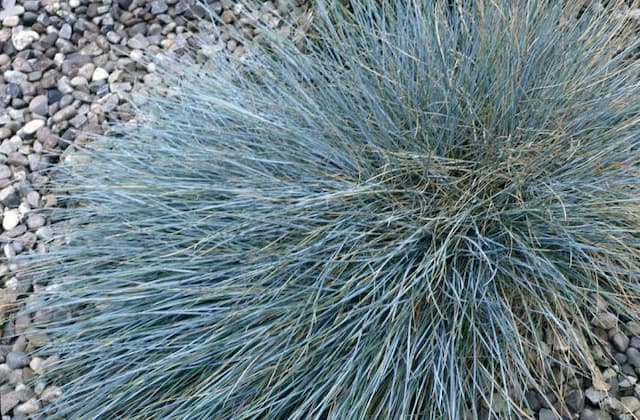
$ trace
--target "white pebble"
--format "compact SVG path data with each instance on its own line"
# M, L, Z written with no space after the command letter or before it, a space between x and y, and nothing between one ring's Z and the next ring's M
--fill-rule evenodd
M30 121L23 127L23 132L28 135L33 135L37 130L45 125L44 121L40 119L34 119Z
M93 81L100 81L108 79L109 75L109 73L104 69L100 67L98 67L93 71L92 80Z
M50 402L56 399L62 395L62 393L59 387L55 386L52 385L45 388L42 392L41 397L40 395L41 400L45 401Z
M19 413L26 414L30 414L34 413L40 409L40 404L37 399L33 398L31 398L26 402L18 406L15 410Z
M16 50L21 51L28 47L32 43L38 39L39 39L39 34L32 30L25 30L23 31L15 32L11 38L14 46Z
M18 209L6 210L3 216L2 224L3 230L7 231L12 229L18 225L20 221L20 217Z
M17 16L6 16L2 21L2 26L7 27L14 27L18 25L19 21L19 17Z
M39 357L35 356L37 357L33 357L29 364L30 367L35 373L40 375L41 374L45 372L42 370L43 364L43 359Z

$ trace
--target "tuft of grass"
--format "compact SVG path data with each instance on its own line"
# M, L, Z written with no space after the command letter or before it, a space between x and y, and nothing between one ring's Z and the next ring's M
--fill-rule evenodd
M248 55L242 59L221 55L204 35L200 54L211 53L208 61L166 57L157 64L168 90L154 94L140 110L144 123L119 125L60 166L53 189L66 195L52 214L56 236L49 253L34 256L28 274L45 287L29 309L69 314L45 325L53 344L39 351L63 356L51 377L63 386L64 395L47 410L74 418L464 418L487 414L507 418L526 416L522 401L525 388L560 389L552 373L560 365L580 375L598 375L590 349L596 339L589 325L602 299L619 315L635 319L640 293L640 67L635 53L638 43L626 21L608 12L537 0L483 0L455 3L431 0L358 0L347 5L317 0L312 31L296 44L262 28L272 42L269 48L247 43ZM556 335L566 352L549 354L544 334Z

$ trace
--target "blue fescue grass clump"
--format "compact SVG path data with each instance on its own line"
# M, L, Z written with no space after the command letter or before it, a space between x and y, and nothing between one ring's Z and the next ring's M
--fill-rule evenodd
M559 390L551 370L559 365L585 375L597 373L590 349L596 339L588 324L596 312L596 299L603 299L621 316L634 317L640 293L640 71L628 23L610 13L537 0L480 0L457 6L434 0L364 0L344 6L318 1L311 34L296 45L267 31L270 47L247 44L249 54L243 60L216 54L202 64L187 58L166 58L158 64L168 91L152 95L141 109L144 124L121 124L61 166L55 189L69 193L54 214L60 245L36 259L32 275L49 286L41 304L45 309L70 309L72 316L46 325L55 341L43 351L63 356L53 378L65 385L64 394L49 410L79 418L414 418L460 418L486 412L508 418L524 414L522 396L526 388ZM550 354L543 342L548 332L565 343L565 354ZM491 413L496 398L507 404L501 413ZM205 37L200 54L213 49Z

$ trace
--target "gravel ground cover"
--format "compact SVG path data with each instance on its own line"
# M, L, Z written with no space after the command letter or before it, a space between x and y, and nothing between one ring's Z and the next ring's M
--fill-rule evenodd
M100 132L113 118L133 118L125 103L140 97L140 91L159 82L152 65L143 64L144 52L187 52L191 46L191 34L211 25L212 15L222 30L218 46L237 56L243 54L243 47L230 34L237 30L248 36L257 35L242 7L231 0L209 1L206 7L193 0L75 0L65 1L43 0L2 0L0 11L0 201L2 212L0 242L2 257L0 265L1 284L0 291L0 410L2 420L30 418L42 407L60 395L59 387L37 379L57 358L33 358L28 355L30 351L48 342L47 335L27 333L30 323L46 321L46 313L14 318L16 300L38 290L38 286L13 274L19 267L14 261L16 256L42 246L49 233L48 220L38 213L39 209L55 205L57 199L45 189L49 168L57 162L70 144L86 142L88 133ZM280 17L299 10L300 1L275 0L263 3L253 12L274 26L283 26Z
M134 118L125 102L128 98L142 107L139 90L162 82L152 66L143 61L143 51L190 51L191 34L207 28L197 19L208 17L207 10L192 0L119 1L93 1L3 0L0 16L0 200L2 215L0 242L3 256L0 271L3 277L0 293L0 322L3 328L0 343L0 412L3 420L37 417L38 409L60 396L59 384L48 384L37 377L56 361L55 356L45 359L29 357L29 352L49 342L46 334L28 334L29 325L45 321L46 314L13 318L16 300L42 287L14 274L21 268L14 260L16 256L43 246L50 233L48 222L37 210L56 205L56 198L46 191L47 169L54 165L70 144L87 142L87 133L100 131L114 118ZM601 372L601 378L579 378L558 368L557 373L565 400L557 400L550 394L528 393L522 412L533 418L545 419L572 418L586 420L627 419L640 418L640 324L635 320L619 318L602 301L592 322L594 332L602 339L602 347L593 349ZM245 49L231 34L232 30L258 36L241 6L232 1L214 1L208 5L223 32L218 46L239 57ZM263 2L256 12L273 26L283 25L278 15L301 14L300 1ZM549 354L560 355L567 349L561 338L550 333L546 335ZM640 9L629 9L619 12L631 23L640 18ZM493 409L499 413L504 402L496 396ZM603 8L597 1L588 7Z

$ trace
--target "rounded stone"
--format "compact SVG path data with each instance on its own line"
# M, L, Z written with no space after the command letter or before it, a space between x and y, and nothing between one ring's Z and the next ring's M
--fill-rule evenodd
M16 209L12 209L4 212L2 223L2 228L6 231L10 230L14 228L19 224L20 218L19 211Z
M25 352L10 351L6 356L6 364L12 369L19 369L27 365L27 358Z
M40 119L36 119L29 121L23 128L23 132L28 135L32 135L36 133L38 129L39 129L45 125L44 121Z
M109 75L109 73L104 69L100 67L97 67L93 72L92 77L92 81L102 81L108 79Z
M13 44L17 51L21 51L25 49L40 37L38 33L32 30L25 30L23 31L19 31L14 33L11 38Z
M11 28L17 26L19 23L19 17L14 15L13 16L9 16L5 17L2 21L2 26Z
M47 95L38 95L33 98L29 103L29 110L33 113L44 116L48 114L49 106L48 99Z

